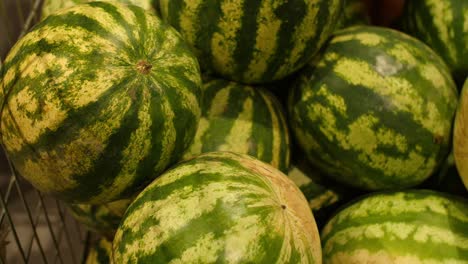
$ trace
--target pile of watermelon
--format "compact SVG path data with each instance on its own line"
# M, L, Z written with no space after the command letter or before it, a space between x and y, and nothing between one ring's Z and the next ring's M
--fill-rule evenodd
M89 254L88 263L468 263L468 2L464 0L407 0L400 15L388 28L377 20L370 1L318 0L176 0L106 1L46 0L43 5L42 20L12 48L1 69L1 141L16 170L35 187L68 203L73 216L101 237Z

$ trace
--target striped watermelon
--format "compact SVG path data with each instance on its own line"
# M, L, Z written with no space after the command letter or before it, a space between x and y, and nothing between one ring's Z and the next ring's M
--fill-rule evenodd
M243 154L228 152L210 152L180 164L157 179L142 192L129 207L113 241L113 254L115 263L274 263L321 263L321 251L318 232L314 219L305 199L296 186L282 173L269 165Z
M457 112L455 121L454 130L454 139L453 143L454 153L455 162L459 173L462 179L467 190L468 190L468 78L467 78L461 92L460 101Z
M412 0L406 2L403 18L402 19L403 29L410 34L420 39L434 49L445 61L458 81L463 82L468 75L468 0Z
M324 226L333 212L341 205L356 197L360 192L332 181L315 168L311 166L302 158L295 156L295 161L288 171L288 176L299 188L304 195L309 204L319 229Z
M283 108L273 95L263 88L244 85L220 79L213 79L203 84L202 113L195 139L183 157L187 159L209 151L229 151L251 155L285 172L289 166L290 153L289 148L289 134L287 124L283 112Z
M43 192L55 195L71 203L104 203L129 197L141 189L170 164L179 160L195 135L200 114L201 78L197 60L176 31L139 7L107 2L92 2L73 7L47 17L13 47L6 59L0 83L2 101L5 100L1 121L1 138L9 155L18 171L37 188Z
M159 0L162 17L178 30L193 48L198 56L202 69L211 70L229 79L245 83L262 83L280 79L292 73L305 65L310 58L315 55L335 28L344 0L297 0L291 1L275 0L271 1L263 0L252 1L242 0L235 1L229 0Z
M42 11L41 18L43 19L52 13L62 9L74 6L78 4L90 2L93 0L44 0L42 7ZM127 4L131 4L139 6L149 11L155 12L155 9L153 7L153 2L157 0L99 0L102 1L116 1Z
M343 11L338 22L337 28L344 28L356 25L368 25L371 23L371 19L369 13L368 7L365 2L366 1L360 0L345 0Z
M132 199L124 199L101 205L77 204L69 204L68 207L72 216L79 222L85 226L92 231L100 234L112 239L127 208L132 201Z
M112 242L104 238L103 238L98 241L98 243L93 246L90 250L86 259L86 260L85 264L110 264L112 260Z
M447 263L468 263L468 201L458 197L427 190L410 190L403 192L393 192L370 195L350 205L335 215L327 224L320 234L323 248L323 264L346 263L391 263L400 264Z
M320 61L304 70L290 93L289 100L289 110L292 129L299 144L306 153L310 161L338 181L360 188L372 190L407 187L417 185L431 175L448 154L452 123L457 103L457 91L449 72L442 60L424 44L402 33L390 29L367 26L356 26L337 32L328 44Z

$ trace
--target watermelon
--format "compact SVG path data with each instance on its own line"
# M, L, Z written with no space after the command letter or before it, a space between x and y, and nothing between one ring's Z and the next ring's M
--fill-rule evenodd
M372 194L346 207L335 215L327 224L320 234L323 248L323 264L344 263L406 263L410 264L427 263L468 263L468 201L458 197L427 190L409 190L402 191Z
M301 191L280 171L269 165L247 155L230 152L209 152L180 164L160 176L141 193L137 197L127 210L113 241L114 263L268 263L321 263L321 255L320 240L314 218Z
M78 4L90 2L93 0L44 0L42 7L42 11L41 18L43 19L52 13L62 9L74 6ZM149 11L155 12L155 9L153 7L153 2L157 0L99 0L102 1L116 1L127 4L131 4L139 6Z
M79 204L69 204L68 207L72 216L79 222L85 226L92 231L105 236L112 239L126 210L130 203L131 203L132 199L124 199L101 205Z
M317 63L308 66L297 79L289 95L288 109L292 130L300 146L307 155L310 162L340 182L367 190L376 190L409 187L417 185L429 177L447 156L451 137L451 129L457 103L457 91L449 71L441 59L423 43L402 33L386 28L367 26L356 26L336 32L324 51L323 55Z
M371 19L369 13L368 7L365 1L361 0L345 0L343 11L338 22L337 28L344 28L356 25L368 25L371 23Z
M462 180L460 175L457 170L455 163L454 155L452 151L447 158L436 172L424 182L420 185L416 186L416 188L421 189L429 189L468 198L468 190L465 186Z
M299 188L304 195L309 204L309 206L312 211L318 227L319 229L324 226L333 212L340 206L362 193L359 190L353 189L333 181L328 178L316 168L309 165L305 159L296 155L296 157L293 156L294 162L288 172L288 176Z
M200 115L201 87L200 69L196 58L176 31L158 18L136 6L129 6L113 2L91 2L63 10L49 16L15 44L5 61L0 83L1 91L0 98L3 108L0 125L2 141L9 156L19 173L42 192L52 194L70 203L85 203L100 204L129 197L140 190L169 165L179 160L194 138Z
M454 154L455 162L459 173L462 179L467 190L468 190L468 78L467 78L461 92L460 101L457 112L454 127L454 138L453 142Z
M104 238L102 238L91 248L86 259L86 260L85 264L110 264L112 260L112 242Z
M176 28L191 46L197 55L202 69L214 72L234 81L251 84L268 82L280 79L294 72L306 64L309 59L315 55L335 28L344 0L298 0L290 1L276 0L270 1L264 0L253 1L241 0L237 1L225 0L159 0L162 18Z
M289 166L290 153L289 148L289 133L282 106L270 92L263 88L245 85L221 79L212 79L203 84L202 112L196 136L192 144L184 155L185 159L193 157L205 152L216 151L231 151L250 155L286 172Z
M406 2L402 19L402 23L404 31L418 38L427 44L437 52L445 61L448 65L456 79L463 83L468 74L468 1L464 0L412 0Z

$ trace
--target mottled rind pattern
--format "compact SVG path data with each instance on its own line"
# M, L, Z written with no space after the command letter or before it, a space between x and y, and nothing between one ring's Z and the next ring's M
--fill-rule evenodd
M458 171L467 190L468 190L468 79L467 79L462 89L454 126L454 135L453 146L455 162Z
M98 241L98 243L91 248L87 257L86 260L85 264L110 264L112 260L112 241L110 241L104 238L103 238Z
M293 131L297 140L311 162L339 181L360 188L372 190L414 186L427 178L437 167L447 155L450 142L452 125L457 103L457 91L448 69L440 58L421 42L402 33L388 29L368 26L356 26L336 32L318 62L306 68L301 74L289 95L288 110Z
M216 72L229 79L245 83L262 83L280 79L294 72L306 64L311 57L315 55L335 28L344 0L295 0L291 1L277 0L270 1L226 0L159 0L161 16L179 31L196 52L202 68Z
M299 190L286 176L276 169L249 156L230 152L210 152L180 164L157 179L142 192L129 207L113 241L114 263L321 263L321 251L316 224L306 200Z
M45 193L53 194L71 203L103 203L130 197L171 164L178 160L189 145L195 134L200 114L201 80L198 62L178 33L155 16L136 6L129 6L113 2L91 2L60 11L47 17L16 43L5 60L0 83L2 101L6 99L1 116L1 137L7 151L17 170L38 189Z
M403 18L403 29L410 34L420 39L427 44L443 58L448 65L457 80L463 82L468 73L468 1L464 0L412 0L406 2Z
M197 132L192 144L184 155L184 160L210 151L230 151L250 155L279 169L284 172L288 170L290 157L288 128L282 106L272 94L263 88L244 85L219 79L214 79L203 84L203 92L202 113Z
M321 233L321 237L323 249L323 264L354 263L404 264L443 263L467 263L468 257L468 201L458 197L427 190L409 190L404 192L392 192L370 195L350 205L335 215L327 224Z

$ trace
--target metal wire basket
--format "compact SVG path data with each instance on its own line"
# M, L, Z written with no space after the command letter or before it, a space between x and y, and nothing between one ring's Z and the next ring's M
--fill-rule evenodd
M1 205L0 222L0 263L83 263L90 243L91 235L77 222L69 215L64 204L52 197L45 196L38 191L17 175L11 163L3 152L3 145L0 149L0 201ZM0 0L0 69L6 55L15 42L20 38L38 21L42 0Z

